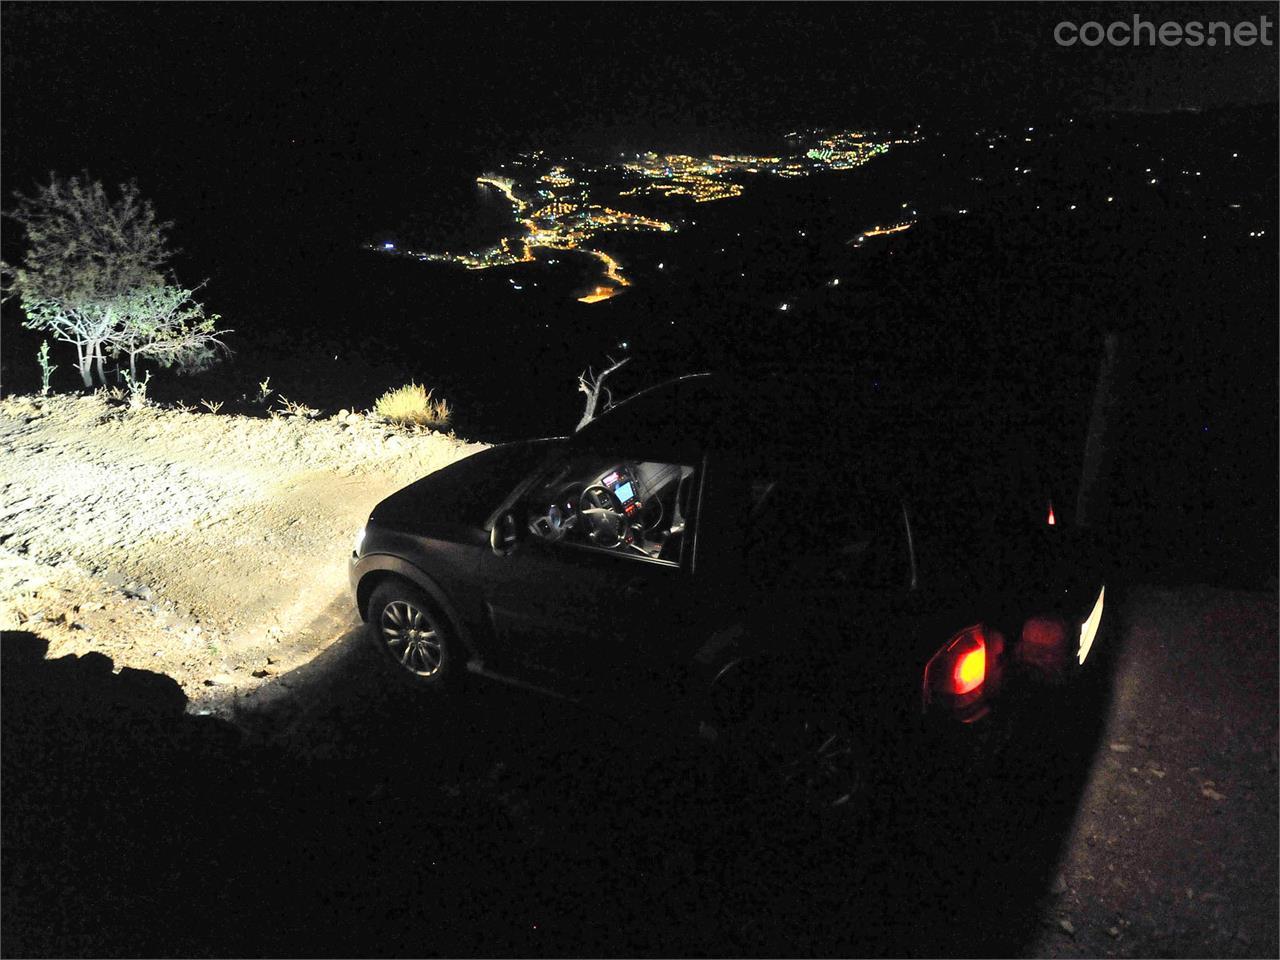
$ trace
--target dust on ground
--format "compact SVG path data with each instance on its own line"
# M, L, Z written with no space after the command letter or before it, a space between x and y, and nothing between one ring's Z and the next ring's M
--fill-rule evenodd
M0 401L0 452L5 466L0 484L0 630L37 628L50 644L50 657L97 651L123 666L169 674L196 703L225 700L309 659L351 624L353 616L344 567L353 536L377 502L408 482L483 448L449 434L406 430L345 409L330 418L228 416L147 406L135 410L98 396L13 397Z

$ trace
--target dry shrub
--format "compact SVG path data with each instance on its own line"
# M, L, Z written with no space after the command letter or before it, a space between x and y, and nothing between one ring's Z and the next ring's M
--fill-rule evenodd
M447 400L434 398L433 393L420 384L411 383L402 387L387 391L375 403L375 413L393 422L437 428L444 428L451 422L453 411Z
M317 408L310 407L304 403L292 401L281 394L278 398L282 404L281 408L270 411L273 416L280 415L308 419L317 417L320 412Z

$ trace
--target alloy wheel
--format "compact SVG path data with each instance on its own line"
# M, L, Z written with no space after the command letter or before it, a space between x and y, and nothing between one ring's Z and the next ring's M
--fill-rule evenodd
M776 770L785 785L803 792L810 804L821 809L839 808L848 805L860 788L861 776L852 735L837 724L829 724L810 719L799 720L790 730L780 731L774 745L779 754Z
M391 654L404 668L420 677L432 677L440 672L444 660L443 643L436 627L426 612L420 609L413 603L403 600L395 600L385 605L381 613L379 626L381 638Z

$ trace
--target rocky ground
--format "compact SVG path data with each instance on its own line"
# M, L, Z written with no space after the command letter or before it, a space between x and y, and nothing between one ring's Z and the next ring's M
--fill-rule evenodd
M406 430L348 410L320 420L302 416L230 416L149 406L137 409L99 396L17 397L0 401L0 629L39 628L53 656L99 651L120 667L146 668L175 678L194 703L227 699L311 658L352 622L344 564L354 534L376 502L406 483L481 448L450 435Z

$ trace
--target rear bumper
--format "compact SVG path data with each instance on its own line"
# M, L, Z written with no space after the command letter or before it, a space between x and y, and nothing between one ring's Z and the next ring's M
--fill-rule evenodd
M1105 703L1098 685L1083 675L1075 682L1060 686L1024 683L1014 692L1007 691L983 716L969 723L960 723L949 717L924 717L917 733L918 747L958 772L984 777L1006 762L1032 761L1038 757L1056 756L1088 746L1092 731L1105 716Z
M1064 761L1075 761L1090 754L1097 746L1109 712L1112 669L1121 637L1118 590L1108 587L1107 607L1084 664L1080 664L1073 646L1066 669L1046 672L1037 664L1020 663L1014 649L1009 650L1009 662L1004 665L998 691L979 714L966 722L941 710L921 716L914 730L912 750L940 761L942 767L963 778L984 779L1005 774L1032 776Z

